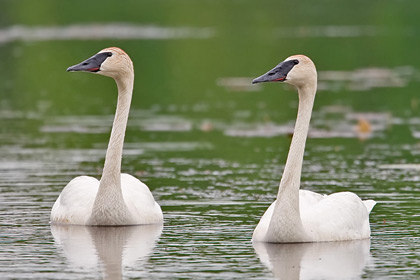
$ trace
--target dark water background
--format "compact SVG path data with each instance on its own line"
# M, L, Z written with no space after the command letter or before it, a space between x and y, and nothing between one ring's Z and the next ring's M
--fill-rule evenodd
M208 0L90 1L0 0L0 279L7 279L229 279L397 279L418 279L420 260L419 219L420 157L420 39L419 2L406 0L340 1ZM291 54L305 53L315 61L319 74L319 85L303 167L302 188L324 193L351 191L378 202L371 216L372 240L365 242L253 246L251 240L252 231L267 207L274 200L286 157L297 109L297 94L285 85L252 86L249 82ZM49 212L57 196L68 181L79 175L100 176L116 101L116 88L112 79L83 73L66 73L64 69L109 46L119 46L128 52L134 62L136 73L135 89L126 138L122 169L147 183L165 213L165 227L143 227L106 229L78 227L49 227Z

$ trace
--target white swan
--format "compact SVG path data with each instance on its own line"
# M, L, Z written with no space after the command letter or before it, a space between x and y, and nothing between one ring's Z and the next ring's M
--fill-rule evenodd
M161 208L155 201L152 194L146 185L131 175L121 173L121 163L124 139L131 101L134 79L133 63L127 54L119 48L112 47L105 49L88 59L67 69L67 71L82 71L95 73L111 77L115 80L118 88L118 102L102 175L100 181L92 177L84 176L77 177L70 181L60 194L51 211L51 223L82 225L102 225L106 226L127 225L150 224L163 223L163 217Z
M297 87L299 98L298 112L293 137L276 199L266 211L254 231L253 236L253 241L278 243L338 241L368 238L370 237L369 214L376 202L372 200L362 201L356 194L349 192L342 192L329 195L321 195L310 191L300 190L300 179L305 146L317 85L317 72L314 64L308 57L301 55L296 55L290 57L265 74L253 80L253 83L270 82L285 82Z

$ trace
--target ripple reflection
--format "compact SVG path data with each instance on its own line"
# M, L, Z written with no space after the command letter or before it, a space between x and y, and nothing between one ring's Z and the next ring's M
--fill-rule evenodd
M176 27L161 27L149 25L137 25L136 24L118 23L96 24L79 24L64 26L32 26L30 27L18 25L11 26L6 28L0 29L0 44L18 41L38 41L61 40L92 40L115 39L131 39L135 40L142 39L178 39L191 38L206 39L214 36L214 30L210 28Z
M138 263L144 264L153 250L156 242L160 236L164 225L127 226L123 227L91 227L79 226L57 225L51 225L51 231L55 241L55 245L64 251L64 254L68 260L70 266L89 271L95 270L99 266L103 273L104 279L122 279L123 271L124 267L135 267L139 269Z
M254 248L263 264L269 268L273 273L276 279L359 279L362 275L366 266L371 262L370 249L370 239L361 240L338 242L304 243L288 244L277 244L257 242L253 243Z

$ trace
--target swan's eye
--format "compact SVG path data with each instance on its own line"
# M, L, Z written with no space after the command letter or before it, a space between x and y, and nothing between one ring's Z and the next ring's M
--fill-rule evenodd
M114 54L112 52L108 52L105 54L109 57L110 57Z
M299 64L299 60L295 59L294 61L293 59L293 63L296 64L294 65Z

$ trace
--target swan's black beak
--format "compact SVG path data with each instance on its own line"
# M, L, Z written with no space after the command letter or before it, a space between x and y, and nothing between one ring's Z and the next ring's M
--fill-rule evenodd
M252 81L252 84L260 83L265 82L282 82L286 80L288 74L297 63L298 65L299 61L297 60L288 60L282 62L275 67L271 70L264 74L256 78Z
M102 64L108 57L112 56L112 52L103 52L97 54L82 62L76 65L72 66L68 68L67 69L68 72L75 71L96 72L100 71L100 68Z

